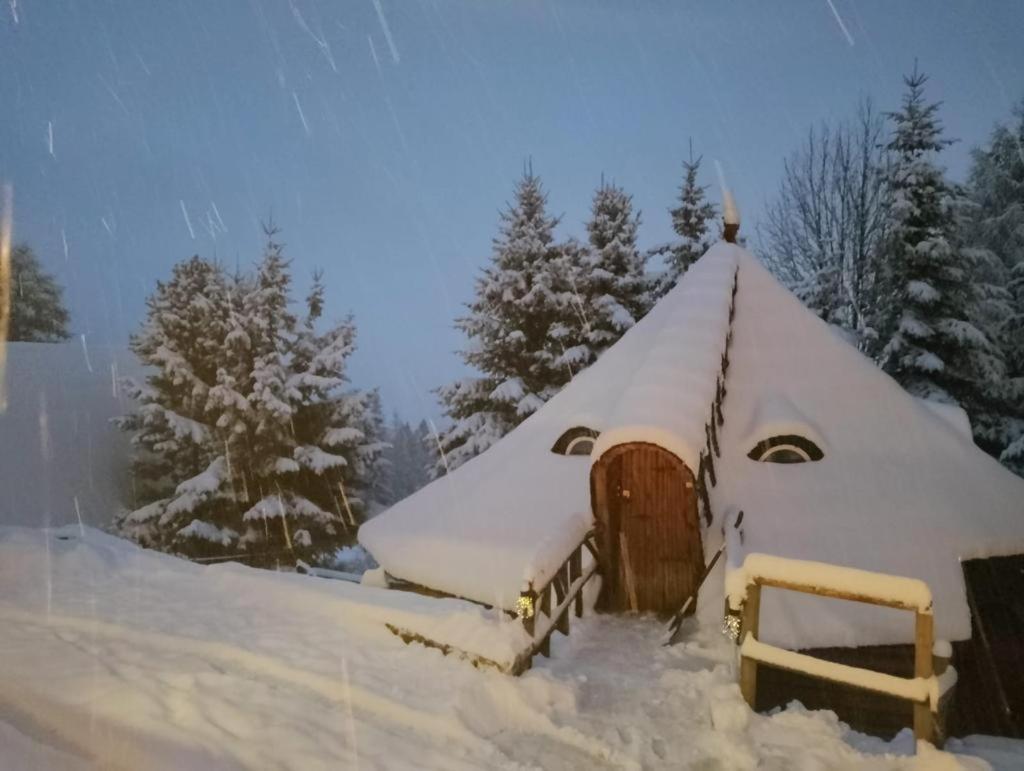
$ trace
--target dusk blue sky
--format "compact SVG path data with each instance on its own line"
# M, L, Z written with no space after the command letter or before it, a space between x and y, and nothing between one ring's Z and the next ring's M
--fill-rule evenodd
M949 134L962 140L944 155L952 177L963 178L969 153L1024 94L1024 3L1018 0L721 2L504 0L4 0L0 8L0 179L14 184L16 240L28 241L65 287L75 332L93 341L123 343L142 317L144 298L175 262L196 252L248 267L260 256L260 220L272 215L283 231L301 297L314 267L325 269L331 316L354 312L361 336L351 373L357 386L381 386L385 407L413 419L439 413L430 389L465 373L455 352L464 341L451 325L472 293L474 276L489 257L499 213L528 157L546 185L552 211L563 216L560 234L581 234L592 192L603 173L629 190L643 213L642 247L670 238L669 216L689 138L705 160L704 183L717 185L716 161L736 195L749 236L776 186L783 161L815 121L848 116L861 95L871 95L881 110L898 107L904 74L918 59Z

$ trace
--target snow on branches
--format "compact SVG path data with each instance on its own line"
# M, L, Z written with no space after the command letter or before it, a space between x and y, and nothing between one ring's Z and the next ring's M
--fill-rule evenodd
M649 310L652 303L651 283L644 271L645 259L636 246L639 215L633 211L632 198L616 185L602 181L594 196L586 244L572 239L557 244L553 232L559 220L546 214L547 199L538 177L528 168L516 186L514 202L503 212L491 262L477 280L475 299L469 305L469 314L455 325L468 336L462 359L482 374L441 387L437 392L452 423L440 438L441 456L434 470L442 474L481 453L537 410L581 370L589 365Z
M244 552L257 564L318 560L352 539L362 513L362 489L383 448L367 415L367 395L347 388L346 363L355 346L355 327L350 317L319 332L325 287L316 275L301 320L291 310L289 264L269 227L264 255L253 274L228 275L221 266L197 256L178 264L147 301L147 319L132 340L132 349L150 371L145 383L127 384L139 407L119 421L136 446L135 470L141 507L122 516L116 524L121 533L149 546L195 558L211 558Z
M685 271L711 247L714 223L717 212L715 205L707 199L707 186L699 185L698 178L702 157L693 158L691 142L689 160L683 162L684 180L679 190L678 205L670 210L673 229L678 237L676 241L664 244L649 251L648 256L661 256L664 260L664 269L655 282L655 293L659 298L672 289Z
M935 156L951 142L943 137L937 104L924 101L925 76L916 72L905 79L907 89L901 110L889 115L895 127L887 147L892 159L886 181L891 197L885 254L879 275L882 316L879 326L878 357L883 368L915 396L963 406L971 416L976 440L984 447L1002 416L994 391L1005 372L1001 352L978 321L978 308L985 289L980 251L967 246L962 221L968 203L962 190L947 180Z

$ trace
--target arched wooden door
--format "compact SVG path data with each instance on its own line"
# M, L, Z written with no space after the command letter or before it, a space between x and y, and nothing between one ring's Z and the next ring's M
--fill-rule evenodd
M677 456L655 445L644 443L629 443L610 448L593 466L591 474L592 505L598 524L598 540L605 567L604 586L599 606L608 611L623 611L632 609L635 594L636 610L663 613L675 612L696 589L704 564L693 474Z

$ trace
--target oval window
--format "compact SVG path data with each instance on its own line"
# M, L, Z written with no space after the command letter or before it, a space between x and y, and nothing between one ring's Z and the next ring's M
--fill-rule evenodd
M565 452L566 455L590 455L593 449L594 443L594 439L586 436L581 436L575 438L569 442Z
M594 447L594 441L598 435L598 431L585 427L574 427L563 433L551 448L552 452L563 455L572 455L589 456Z
M748 453L748 457L756 461L763 462L788 464L810 462L820 460L823 456L821 449L813 442L799 435L785 435L772 437L760 442Z

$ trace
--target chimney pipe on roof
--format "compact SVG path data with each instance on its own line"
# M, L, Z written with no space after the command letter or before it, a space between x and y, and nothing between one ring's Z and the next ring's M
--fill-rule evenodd
M723 218L724 222L723 235L725 241L731 243L735 243L740 225L740 219L739 212L731 193L728 189L723 189Z

